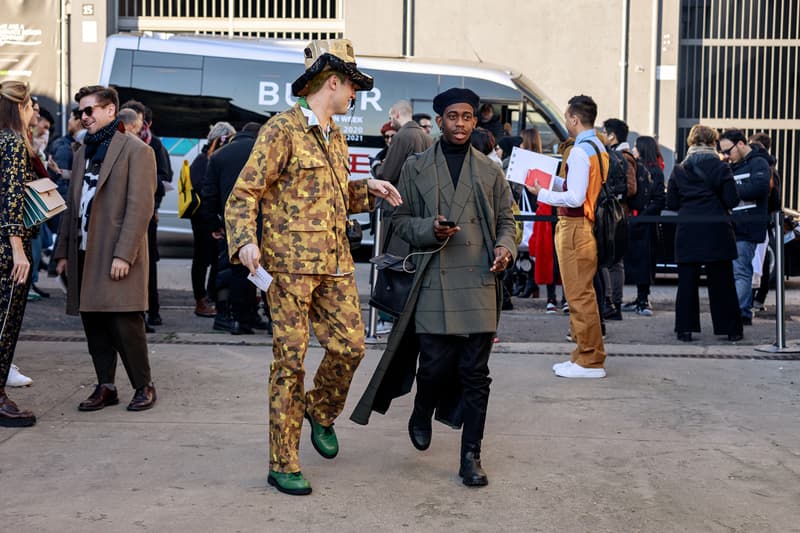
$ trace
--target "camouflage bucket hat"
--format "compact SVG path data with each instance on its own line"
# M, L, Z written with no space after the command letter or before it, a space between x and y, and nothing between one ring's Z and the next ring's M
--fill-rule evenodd
M359 91L369 90L373 88L374 78L357 70L352 42L344 38L334 40L317 40L310 42L304 50L306 71L292 84L292 92L294 96L305 96L307 92L307 85L316 75L326 70L332 70L340 72L348 76Z

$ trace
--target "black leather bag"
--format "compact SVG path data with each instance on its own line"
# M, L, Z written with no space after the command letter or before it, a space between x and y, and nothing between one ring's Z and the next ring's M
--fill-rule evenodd
M621 204L609 186L607 180L601 184L595 207L595 218L593 226L593 231L597 246L598 260L598 267L608 267L617 263L624 257L628 242L628 228L627 219ZM596 152L602 177L604 171L601 154L594 142L586 140L580 142L588 142Z
M404 258L390 254L382 254L369 260L378 267L375 286L369 302L371 306L385 312L394 317L399 317L402 313L409 296L413 282L415 266L407 260L403 268Z
M363 239L363 233L361 225L357 219L347 218L346 233L349 243L351 252L361 247L362 237Z

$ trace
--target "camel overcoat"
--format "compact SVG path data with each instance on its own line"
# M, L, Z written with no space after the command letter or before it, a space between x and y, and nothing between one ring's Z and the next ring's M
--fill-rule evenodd
M148 261L147 228L154 211L154 197L156 186L156 163L153 149L135 136L117 131L113 137L101 166L90 218L82 283L78 283L78 255L81 238L80 204L85 167L84 146L80 147L74 156L71 181L66 201L67 209L63 214L54 258L67 258L67 313L74 315L80 312L128 312L147 310ZM131 265L128 277L115 282L109 274L114 256L123 259Z

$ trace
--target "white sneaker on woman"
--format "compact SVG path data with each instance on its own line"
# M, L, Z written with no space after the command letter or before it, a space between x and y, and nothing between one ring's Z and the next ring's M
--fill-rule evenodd
M10 369L6 383L6 387L21 387L28 386L32 384L32 379L20 373L16 364L12 364Z

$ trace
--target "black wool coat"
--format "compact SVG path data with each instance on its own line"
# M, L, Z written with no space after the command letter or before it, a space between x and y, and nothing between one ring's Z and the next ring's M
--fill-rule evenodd
M690 155L682 164L674 167L669 180L666 204L667 208L678 212L678 217L715 217L723 220L710 222L694 222L678 223L675 236L675 258L677 263L702 263L736 259L738 255L730 210L738 204L740 200L730 167L711 152L701 152Z
M255 143L255 133L242 131L236 134L230 143L217 150L208 161L204 179L200 191L201 196L200 217L206 226L212 228L220 228L224 226L223 220L225 203L249 157Z
M633 284L650 284L654 275L657 228L657 223L636 223L636 217L631 216L629 220L629 242L624 261L626 282ZM652 180L649 197L644 208L638 215L651 216L658 216L664 208L666 195L663 170L658 166L648 167Z

